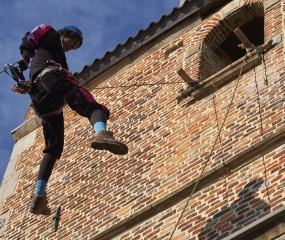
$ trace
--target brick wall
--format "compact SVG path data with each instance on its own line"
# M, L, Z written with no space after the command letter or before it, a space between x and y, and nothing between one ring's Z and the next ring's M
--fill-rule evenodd
M185 58L185 53L202 41L213 28L207 23L215 21L219 22L232 14L231 9L238 8L237 4L253 4L260 1L234 1L206 18L195 16L195 21L186 21L112 67L89 82L86 86L100 103L105 103L110 109L112 114L108 124L117 138L128 144L130 152L127 156L115 156L109 153L90 149L90 142L95 133L87 119L83 119L70 109L65 107L65 148L62 158L57 162L48 186L49 204L54 212L59 205L63 208L59 229L55 234L51 225L52 217L35 216L26 212L30 202L30 196L33 192L44 145L41 126L34 131L34 144L21 151L14 170L21 173L14 193L5 199L0 214L6 226L0 224L0 239L88 239L111 239L107 237L117 225L120 230L114 239L169 239L181 212L185 210L172 239L220 239L225 236L231 234L284 205L284 144L274 141L276 134L284 131L284 84L285 80L284 57L284 45L282 41L265 53L265 68L260 64L212 94L194 103L187 99L178 104L175 99L179 91L186 86L177 73L177 69L184 67L192 77L198 79L200 73L199 62L203 56L202 47ZM265 15L265 41L284 33L284 3L280 1L267 1L264 9ZM191 190L188 186L192 186L204 169L201 182L186 206ZM217 137L232 98L237 80L239 84L218 141ZM131 86L137 84L157 83L172 83L151 86ZM27 113L26 120L34 115L30 108ZM264 85L264 73L266 73L268 85ZM121 85L130 87L107 88ZM137 221L137 225L132 227L132 221ZM253 154L255 149L261 150ZM224 167L225 162L229 168ZM179 197L173 197L180 193Z

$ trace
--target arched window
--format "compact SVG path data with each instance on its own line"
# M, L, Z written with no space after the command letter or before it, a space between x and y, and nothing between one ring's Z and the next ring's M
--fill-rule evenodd
M227 15L214 26L204 39L203 46L200 73L200 80L204 80L220 70L244 56L246 52L246 50L239 47L241 43L237 36L233 32L236 28L240 28L250 41L250 42L256 46L262 45L264 42L264 11L263 4L258 2L253 4L243 6L234 12Z
M262 17L256 17L258 18L254 18L250 21L241 26L240 28L242 31L247 37L252 44L256 46L262 45L264 42L264 18ZM220 46L223 52L227 54L227 55L231 60L233 62L244 56L246 54L246 50L240 47L238 47L240 43L240 41L237 36L233 33L231 33L226 40L222 42Z
M252 44L257 47L264 44L264 7L262 2L256 2L249 5L245 5L238 8L232 12L225 13L224 9L214 14L209 18L204 20L202 25L198 29L195 38L203 41L185 52L183 66L184 72L189 74L192 79L197 81L199 83L189 84L187 89L184 89L177 98L178 102L187 97L188 96L192 96L196 100L200 99L213 92L233 79L239 71L235 70L241 66L237 66L230 72L222 73L230 65L238 64L241 58L245 56L247 50L240 47L241 42L234 32L235 29L239 28ZM218 85L214 86L211 83L214 77L221 72L223 76L218 76L221 80ZM257 65L259 60L253 59L244 69L248 69ZM178 74L182 77L179 73L183 72L179 69Z

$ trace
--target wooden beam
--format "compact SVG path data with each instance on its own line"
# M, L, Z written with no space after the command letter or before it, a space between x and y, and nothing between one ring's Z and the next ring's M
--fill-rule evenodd
M248 49L252 48L253 46L253 45L245 35L239 28L237 28L233 31L242 43L245 48Z
M186 71L181 68L182 69L177 70L178 75L187 83L189 84L194 83L198 83L198 82L191 78L186 72Z

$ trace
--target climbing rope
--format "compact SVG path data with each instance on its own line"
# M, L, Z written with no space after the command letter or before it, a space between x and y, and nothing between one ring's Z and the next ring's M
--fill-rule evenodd
M179 81L177 82L157 82L152 84L152 83L139 84L127 85L108 86L102 87L95 87L92 89L104 89L121 88L130 88L134 87L151 86L166 85L179 84L184 83L185 85L185 82Z
M234 90L230 103L223 121L221 126L218 132L217 136L211 149L210 153L207 158L202 170L188 198L184 207L183 208L181 213L172 232L169 240L171 240L177 228L179 223L182 218L185 211L198 185L205 170L208 163L213 152L217 142L220 137L221 132L224 126L224 125L229 113L229 111L233 103L234 99L237 89L240 79L244 65L246 58L247 55L245 55L243 60L241 69L240 70L239 76L236 82Z
M164 82L158 81L159 82L151 83L138 84L126 85L107 86L101 87L95 87L92 89L109 89L126 88L138 87L149 86L153 86L166 85L183 84L181 83L185 84L185 81L168 82ZM16 81L17 81L14 75L11 74L7 72L7 70L11 70L12 67L18 63L18 61L16 62L11 64L7 64L5 65L3 70L1 72L0 70L0 75L5 72ZM48 67L46 66L40 66L36 67L27 67L30 69L42 69ZM78 83L80 81L72 75L75 80L77 80ZM68 70L61 68L62 69L68 71L66 72L70 72Z
M222 144L221 137L222 136L219 136L219 140L220 150L221 155L222 163L224 167L227 171L227 172L224 177L224 179L226 187L226 197L228 193L228 188L227 179L230 174L231 174L231 170L229 169L225 163L225 157ZM215 112L215 116L217 125L217 129L221 129L220 128L218 120L218 116L215 100L215 96L213 93L213 103ZM228 197L227 198L228 200Z
M13 66L17 64L18 62L17 60L17 62L10 64L5 65L3 70L1 71L0 72L1 75L2 73L7 71L8 69L9 71L10 66Z
M260 131L262 139L263 141L264 139L264 132L263 121L262 116L260 99L260 95L258 87L257 79L256 78L256 73L254 69L255 75L255 82L257 98L259 118L260 120ZM270 206L271 201L267 181L267 167L265 161L265 157L263 153L262 162L263 162L264 174L265 183L264 183L266 187L267 194L268 200L268 205ZM268 83L267 78L264 82L265 85L269 84ZM264 65L263 66L264 68ZM265 75L266 77L266 74Z

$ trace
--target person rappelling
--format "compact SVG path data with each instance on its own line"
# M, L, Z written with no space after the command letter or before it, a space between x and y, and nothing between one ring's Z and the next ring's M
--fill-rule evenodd
M35 193L30 208L30 212L35 214L50 215L51 211L47 204L46 186L51 175L55 162L60 158L63 151L64 141L64 124L63 107L67 104L73 110L83 117L88 118L95 131L95 136L91 143L91 148L99 150L106 150L114 154L120 155L124 155L128 153L128 147L123 143L115 139L112 132L107 130L107 123L110 113L107 107L97 102L89 91L78 85L69 71L65 53L72 50L78 49L83 44L83 37L82 33L77 27L71 26L67 26L57 31L50 24L41 24L25 35L20 46L20 50L21 58L18 62L18 69L22 72L29 69L30 59L32 59L30 67L29 78L31 84L24 88L19 85L14 86L11 90L22 93L28 92L31 98L32 106L35 112L42 120L43 133L46 145L43 151L43 157L38 174Z

